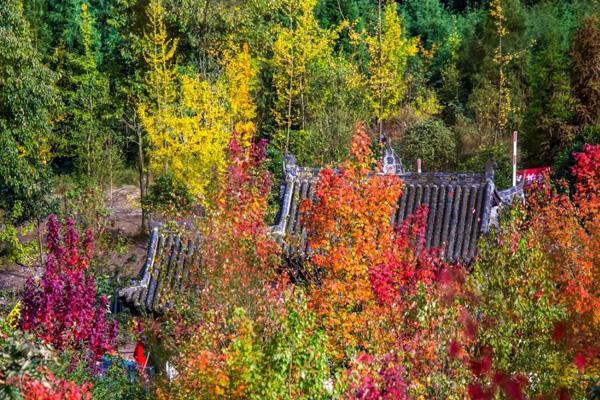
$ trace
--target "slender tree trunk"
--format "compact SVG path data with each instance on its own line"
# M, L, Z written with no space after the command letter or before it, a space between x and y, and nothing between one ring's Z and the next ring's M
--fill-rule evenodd
M38 250L39 254L40 264L42 267L44 264L44 258L43 254L42 245L41 224L40 217L36 217L37 232Z
M301 94L301 114L302 112L301 127L303 131L305 128L305 119L306 121L305 114L305 108L304 93L302 89ZM305 83L303 79L302 79L301 83L301 87L303 88Z
M146 229L147 221L146 208L144 207L144 203L146 192L146 185L147 181L144 176L145 167L145 163L143 147L143 140L141 127L137 126L136 131L138 142L138 151L139 173L140 200L142 214L141 225L140 229L143 233Z
M113 202L113 167L114 169L113 162L112 146L112 142L111 138L109 138L107 144L108 159L109 167L109 203L112 208Z
M503 90L503 84L504 86L503 77L503 65L502 42L502 37L500 34L499 41L498 53L499 57L499 83L498 87L499 89L498 96L499 94L498 101L498 108L497 125L494 131L494 144L496 146L500 128L501 129L502 112Z
M143 145L143 132L141 126L137 121L135 111L133 117L132 123L124 119L124 122L127 129L132 129L135 133L137 137L136 143L138 147L138 174L140 195L141 217L140 233L145 233L147 226L147 213L144 204L147 189L147 185L149 176L147 170L146 172L145 159Z

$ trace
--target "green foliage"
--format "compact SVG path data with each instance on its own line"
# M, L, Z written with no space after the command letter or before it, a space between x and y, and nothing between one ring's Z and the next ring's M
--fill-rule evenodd
M566 310L556 303L552 269L547 255L533 231L526 224L526 215L520 207L516 206L503 216L499 230L493 230L488 238L480 242L479 257L467 280L467 286L472 289L476 297L475 304L478 322L483 328L479 334L478 346L490 348L494 367L499 370L524 373L531 381L528 389L530 397L553 394L558 387L570 388L579 386L578 372L570 357L553 338L553 332L557 323L566 318Z
M56 140L62 158L69 161L75 167L73 172L100 187L112 189L114 173L120 165L120 152L117 134L114 130L116 116L116 108L109 85L108 75L101 71L98 63L100 58L100 43L96 33L94 19L85 2L79 5L79 17L76 22L78 35L70 51L64 52L64 62L58 66L64 76L60 83L64 107L57 129L58 136ZM98 169L99 165L106 166Z
M410 169L414 169L418 157L422 160L424 170L438 172L452 170L455 164L457 151L456 140L452 131L443 124L443 122L437 119L431 119L418 123L407 130L399 145L399 154L405 165Z
M35 226L33 222L27 223L18 227L15 221L19 220L23 214L23 210L20 201L14 204L11 215L6 216L2 210L0 210L0 258L11 262L15 262L21 264L31 265L36 256L39 249L38 243L32 240L26 241L21 237L33 232Z
M61 214L70 217L75 217L79 225L85 228L91 228L96 232L100 231L106 222L105 218L108 214L103 189L96 185L93 180L89 180L85 179L78 179L73 182L68 182L66 189L62 194L62 201Z
M272 303L267 319L252 319L242 307L236 309L223 326L213 326L215 315L209 316L209 325L198 331L182 350L186 360L178 369L179 377L170 383L164 382L158 389L158 399L193 399L202 398L225 399L329 399L339 397L341 387L336 387L325 347L326 340L313 313L309 311L303 295L288 293L284 295L284 301L279 307ZM220 343L215 346L217 337Z
M73 355L67 352L61 356L60 362L53 367L52 371L56 376L66 380L72 381L79 385L91 383L93 388L90 391L94 400L110 400L114 399L125 400L143 400L149 398L148 391L144 386L139 375L138 371L129 370L125 363L125 360L118 356L106 357L105 360L109 365L106 371L92 371L85 363L81 362L73 364L71 361Z
M530 82L531 98L525 116L524 126L523 145L527 155L528 162L534 165L548 165L554 157L569 140L573 129L569 126L574 115L575 101L571 94L571 90L567 67L566 53L561 50L558 39L553 39L545 47L532 57L528 73Z
M249 399L292 399L299 395L313 399L328 399L333 395L333 386L327 391L327 382L331 377L325 345L325 337L316 324L316 316L307 309L306 300L301 297L289 299L286 303L286 310L280 320L275 316L276 326L274 332L264 340L258 336L260 328L247 318L242 310L237 310L233 325L238 327L241 336L235 337L225 353L230 355L229 367L235 370L249 372L238 377L243 381L238 383L251 388L248 392Z
M49 188L48 170L47 164L51 157L49 142L51 115L50 110L57 98L54 85L55 74L42 64L40 55L33 45L29 25L23 15L23 8L21 0L8 0L0 3L0 71L0 150L0 207L10 213L16 202L20 202L23 208L23 218L29 217L38 211Z
M494 146L485 146L480 148L473 154L467 156L463 161L459 163L458 170L483 173L485 169L485 165L488 160L494 160L496 164L494 181L497 188L502 189L511 186L512 182L512 167L509 148L507 144L501 144Z
M161 175L156 177L153 183L150 187L147 195L144 200L144 205L149 211L153 212L162 213L166 215L176 215L189 210L194 203L194 198L187 186L178 180L171 174Z
M13 381L25 375L35 378L41 379L45 376L41 368L56 364L57 359L53 352L51 346L43 344L32 335L15 329L6 333L0 332L0 397L10 399L16 399L20 398Z

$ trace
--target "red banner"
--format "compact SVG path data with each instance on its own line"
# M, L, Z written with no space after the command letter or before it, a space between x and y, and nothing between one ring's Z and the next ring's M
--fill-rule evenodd
M525 178L525 185L529 185L535 182L539 182L543 181L545 174L549 174L551 171L551 167L537 167L539 168L534 168L519 170L517 172L517 176L519 181Z

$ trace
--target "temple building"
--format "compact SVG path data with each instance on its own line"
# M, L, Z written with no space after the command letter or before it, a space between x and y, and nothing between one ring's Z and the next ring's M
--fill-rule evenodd
M497 190L494 181L494 163L489 161L481 173L412 172L406 171L392 149L386 149L383 159L381 174L395 174L403 181L402 191L399 195L395 212L390 216L392 224L398 225L423 205L428 209L424 241L427 249L438 249L447 261L469 264L476 257L478 239L495 225L498 209L511 203L515 196L522 196L522 185L501 191ZM123 289L119 294L122 300L138 309L143 309L148 312L159 311L168 300L168 293L181 290L191 267L197 267L201 261L199 257L201 237L186 238L161 232L159 228L154 228L150 236L146 261L140 273L141 278L136 285ZM285 248L287 253L303 258L310 254L299 205L303 199L312 199L318 180L320 169L297 166L294 156L288 156L284 166L285 176L280 203L280 210L275 224L269 231Z

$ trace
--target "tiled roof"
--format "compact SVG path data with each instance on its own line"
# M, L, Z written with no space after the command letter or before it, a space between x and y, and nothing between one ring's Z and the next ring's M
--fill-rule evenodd
M427 248L440 248L448 261L470 262L477 253L477 239L489 229L496 206L510 203L514 197L522 194L522 187L512 188L499 192L495 190L493 164L489 163L483 173L422 173L406 172L392 153L385 156L383 168L385 172L398 175L404 183L395 212L390 216L392 223L399 224L423 204L429 208L425 238ZM199 250L201 239L198 234L182 236L163 233L157 226L151 232L146 260L136 284L120 291L119 295L122 300L137 309L149 312L158 312L171 302L173 293L179 292L189 280L190 267L197 268L201 263ZM299 205L302 198L313 198L319 175L320 169L298 167L291 156L285 164L286 177L278 220L270 231L283 243L289 254L304 257L306 253L306 233L303 227Z
M453 261L471 262L476 253L477 239L488 230L491 211L498 197L495 190L493 164L489 162L484 173L426 173L404 172L398 162L396 166L388 161L384 163L384 170L400 177L403 182L403 189L399 196L397 208L391 218L392 223L399 224L416 210L421 205L427 206L428 211L425 241L427 249L440 248L446 260ZM319 174L319 169L297 167L293 158L289 158L285 168L286 178L282 199L282 207L273 231L287 246L288 251L304 254L306 250L306 233L303 227L299 204L305 198L312 199ZM384 160L394 155L385 155Z
M136 285L123 289L119 292L119 296L122 300L138 309L142 309L148 312L156 312L161 310L172 301L172 295L180 291L188 280L190 269L194 270L200 263L199 247L201 241L198 235L192 238L184 238L180 235L167 235L160 232L158 228L154 228L150 235L146 260L140 274L141 278Z

